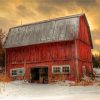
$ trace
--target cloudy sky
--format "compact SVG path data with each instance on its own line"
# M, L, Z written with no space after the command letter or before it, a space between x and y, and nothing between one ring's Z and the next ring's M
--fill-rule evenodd
M51 19L56 17L65 16L76 14L78 14L84 12L86 14L89 24L91 31L93 43L94 46L93 53L97 53L100 52L100 19L100 0L0 0L0 28L4 28L3 29L6 33L10 27L21 25L21 23L24 24L30 23L34 22L51 18Z

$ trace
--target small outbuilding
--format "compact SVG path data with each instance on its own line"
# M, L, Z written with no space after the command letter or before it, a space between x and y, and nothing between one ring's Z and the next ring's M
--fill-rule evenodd
M4 46L6 53L6 73L10 78L15 79L23 79L30 80L31 78L31 82L46 83L50 83L55 81L74 80L81 80L81 78L85 75L89 76L92 72L93 74L92 56L91 49L93 48L90 30L85 14L78 14L76 15L68 16L52 19L47 20L20 26L14 27L9 29L8 36L6 39Z

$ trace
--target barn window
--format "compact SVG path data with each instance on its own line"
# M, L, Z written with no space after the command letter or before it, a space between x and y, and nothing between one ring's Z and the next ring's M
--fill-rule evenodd
M56 74L57 73L61 73L61 67L57 66L53 66L52 72Z
M17 75L17 71L16 70L12 70L12 74L13 76Z
M16 69L11 69L10 74L12 77L17 76L24 76L25 72L25 68L14 68Z
M60 67L54 67L54 72L57 73L55 72L60 72Z
M70 73L70 65L62 65L58 66L53 66L52 68L52 72L55 74L66 74Z
M70 73L70 65L64 65L62 68L62 73Z

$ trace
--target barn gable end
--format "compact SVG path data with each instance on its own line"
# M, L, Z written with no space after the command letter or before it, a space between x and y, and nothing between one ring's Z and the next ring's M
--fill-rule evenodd
M84 42L89 45L90 45L91 49L93 49L93 46L91 36L90 29L85 15L84 15L80 17L80 25L78 26L80 26L79 30L79 34L78 39Z

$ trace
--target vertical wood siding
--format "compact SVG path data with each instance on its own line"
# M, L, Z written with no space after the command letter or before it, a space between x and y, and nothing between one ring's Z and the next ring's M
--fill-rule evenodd
M7 65L7 70L9 75L10 75L9 71L11 68L15 68L22 67L25 65L26 69L26 77L29 78L30 70L28 70L32 67L37 66L42 66L47 65L49 69L49 76L50 80L53 78L57 78L58 76L58 80L60 76L63 76L61 77L66 76L66 79L73 80L75 77L74 59L75 58L74 49L74 41L68 41L70 42L66 41L68 42L63 42L43 44L27 46L23 47L11 48L7 49L7 63L6 61ZM68 64L71 66L71 74L67 75L61 75L61 73L59 77L59 75L52 75L52 65L65 65ZM26 66L25 64L26 62Z
M79 37L77 41L78 49L78 64L80 77L82 77L82 72L83 74L82 70L82 66L85 66L87 75L90 73L90 68L91 69L94 69L91 67L93 67L92 63L92 59L91 46L89 34L89 31L87 30L89 30L87 26L86 21L84 18L85 17L80 17L80 26L79 33ZM92 71L94 70L91 70Z
M73 43L75 42L64 42L62 43L58 43L44 44L29 46L23 47L13 48L7 49L7 64L22 63L25 61L28 63L33 62L41 62L48 61L63 60L69 60L73 58L74 56L74 45Z

